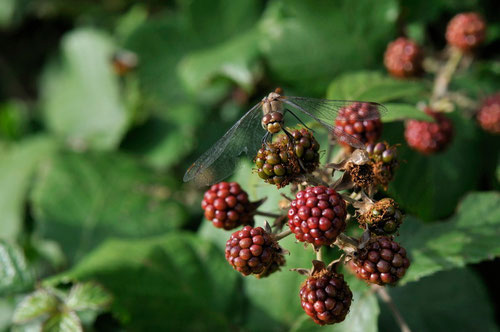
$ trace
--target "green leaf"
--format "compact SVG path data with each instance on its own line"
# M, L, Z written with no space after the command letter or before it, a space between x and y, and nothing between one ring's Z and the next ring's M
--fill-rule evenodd
M44 116L48 128L70 144L78 148L111 149L117 146L128 125L128 116L125 108L121 100L118 77L113 73L110 61L115 48L111 39L101 31L89 29L79 29L66 34L62 41L61 61L50 66L43 75L41 87Z
M88 309L97 310L101 309L109 305L112 300L112 296L100 285L93 282L85 282L83 283L78 283L71 288L70 292L66 301L66 305L73 310L77 311L82 310Z
M477 275L469 269L457 269L450 271L442 272L430 277L425 278L417 283L413 283L400 287L389 288L388 290L396 306L408 324L412 331L426 332L443 331L498 331L498 326L495 320L494 306L490 299L491 294ZM385 304L381 304L382 313L380 317L380 331L389 332L399 332L400 328L395 324L395 319Z
M400 161L400 166L396 172L394 181L389 185L389 194L400 204L406 212L424 220L430 221L447 217L452 214L459 200L469 191L475 189L481 176L481 158L474 157L481 148L481 143L475 124L467 119L455 113L445 114L453 121L455 132L452 142L446 150L432 155L426 156L409 148L402 140L404 136L402 123L384 123L383 139L393 144L402 143L398 148L398 157Z
M212 48L192 53L185 57L179 65L179 73L188 88L192 91L198 91L204 88L214 77L222 75L234 81L247 90L251 90L254 79L252 69L258 54L257 44L260 36L255 29L247 32Z
M0 240L0 295L2 296L16 292L20 292L32 287L34 280L32 272L28 267L23 253L18 247L3 240Z
M407 119L413 119L422 120L433 121L433 118L428 115L421 110L416 107L409 104L393 103L387 103L383 105L387 108L388 112L382 116L382 121L384 122L399 121Z
M329 86L327 92L327 99L334 99L369 101L383 103L396 100L407 99L413 100L424 92L424 87L423 82L402 80L397 80L389 77L378 72L372 72L363 71L345 74L335 79Z
M360 292L353 292L353 301L349 312L346 318L343 322L337 324L324 326L319 326L313 322L311 318L305 314L300 317L294 325L291 331L296 332L319 331L342 332L378 332L377 324L379 312L379 307L376 296L372 292L366 291Z
M22 324L39 317L43 315L49 315L57 311L57 307L59 303L57 298L44 289L40 289L24 298L17 306L13 316L13 322L17 324Z
M31 182L32 175L43 160L52 154L52 152L55 148L55 144L50 138L39 136L24 140L18 143L11 145L0 160L0 209L2 213L0 216L0 223L2 226L1 238L12 240L20 233L24 216L24 206L27 192Z
M350 1L346 0L326 1L295 1L276 1L269 4L261 22L262 34L268 37L261 42L261 48L264 53L272 75L276 80L295 87L300 92L305 95L322 95L327 84L337 75L346 70L346 63L351 71L379 65L389 37L393 32L399 9L397 1L389 0L378 1L376 5L370 0ZM332 99L342 99L336 96Z
M79 318L72 310L67 312L61 312L51 316L48 320L44 322L42 330L44 332L84 332Z
M108 289L114 296L112 312L125 323L128 329L141 331L182 330L228 330L231 323L232 310L241 310L239 306L234 307L232 302L238 300L236 288L238 275L227 263L222 252L209 243L195 236L182 233L173 233L168 235L140 240L110 240L91 253L75 267L71 270L50 281L55 282L70 280L96 280Z
M135 238L164 233L182 225L188 216L183 205L170 198L170 191L162 182L165 178L154 175L150 169L142 167L134 160L123 155L98 153L82 154L67 153L56 156L40 176L32 192L33 209L37 224L37 229L42 236L57 241L71 261L76 260L108 237L124 237Z
M442 270L448 270L500 256L500 244L498 240L500 236L500 193L496 192L470 193L460 204L455 216L444 222L429 224L423 223L416 219L411 217L406 218L400 231L401 235L397 240L408 250L411 258L411 265L402 283L413 281Z

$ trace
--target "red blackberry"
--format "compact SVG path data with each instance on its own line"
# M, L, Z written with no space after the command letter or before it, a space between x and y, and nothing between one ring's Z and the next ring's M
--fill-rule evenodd
M345 229L346 225L345 221L346 217L346 205L343 199L335 190L322 186L310 187L297 193L296 199L292 201L288 212L289 226L291 230L295 235L296 239L302 242L312 243L316 247L332 244L340 233Z
M430 109L426 109L426 113L434 118L435 122L430 122L415 120L410 120L406 122L405 133L405 139L410 147L424 154L432 154L444 150L451 143L453 136L453 123L444 114L433 111Z
M422 67L423 54L422 53L419 46L413 41L403 37L401 37L388 44L384 57L384 62L385 66L391 75L401 78L412 77L420 74Z
M403 213L399 210L399 206L392 198L384 198L374 203L370 203L358 217L358 222L372 232L379 235L388 234L392 234L397 231L403 220Z
M355 137L364 143L373 143L380 137L382 130L382 123L380 119L364 120L369 115L380 114L375 104L359 102L353 102L353 103L340 109L337 117L335 123L336 128L346 133ZM352 147L344 143L341 143L348 149L352 150Z
M485 37L486 23L479 14L470 12L472 13L462 13L455 16L448 24L446 32L446 38L449 44L458 48L464 51L468 51L476 47L481 44Z
M267 232L261 227L252 228L251 226L245 226L242 230L234 232L226 243L225 254L226 259L233 267L237 271L246 276L252 274L258 277L263 277L279 269L279 266L284 264L284 259L281 248L275 240L272 235Z
M324 269L308 277L301 286L300 293L301 305L304 310L317 324L321 325L338 323L343 321L349 311L352 299L352 293L349 287L345 281L343 275Z
M495 93L497 94L491 96L484 101L480 109L477 114L477 118L478 122L484 130L489 132L493 134L500 134L500 93Z
M234 182L220 182L220 183L212 185L210 189L205 192L201 205L206 218L211 221L215 227L230 230L242 225L253 225L254 221L253 217L256 205L250 202L248 198L248 194L242 189L238 183Z
M380 236L371 239L364 248L359 249L351 263L351 267L358 277L372 283L380 285L393 284L399 280L405 275L406 271L410 265L410 261L407 257L406 250L387 236Z

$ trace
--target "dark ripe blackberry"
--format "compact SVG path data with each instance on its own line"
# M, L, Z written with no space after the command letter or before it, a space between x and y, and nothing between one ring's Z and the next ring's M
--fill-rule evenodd
M284 259L281 248L272 236L261 227L257 227L245 226L242 230L234 232L226 243L225 254L226 259L231 265L236 270L245 276L253 274L259 277L264 277L279 269L279 266L284 264Z
M471 13L461 13L455 16L448 24L446 32L446 39L449 44L464 51L468 51L475 48L481 44L485 38L486 24L482 17L479 14L470 12Z
M333 243L337 237L346 227L346 204L340 195L333 189L322 186L310 187L297 193L295 200L292 201L288 212L289 226L298 241L311 243L317 247L324 245L329 245Z
M432 154L446 149L451 142L454 134L453 123L443 114L432 110L428 108L424 111L434 118L434 122L421 121L417 120L410 120L406 122L405 129L405 138L409 146L423 154Z
M483 103L476 116L477 120L480 125L484 130L493 134L500 134L500 93L496 93L486 99Z
M379 114L377 107L373 104L360 102L353 102L353 103L340 109L337 117L335 123L336 128L350 135L355 137L364 143L372 143L378 140L382 131L382 123L380 119L368 120L363 120L368 114ZM342 143L348 149L352 150L352 147L346 144Z
M220 182L220 183L212 185L210 189L205 192L201 205L206 218L211 221L215 227L230 230L243 225L253 225L254 221L253 217L255 210L255 205L250 202L248 198L248 194L242 189L238 183L234 182Z
M373 170L374 181L374 185L379 185L386 189L390 181L393 179L395 171L398 168L399 164L397 157L397 150L395 146L391 146L385 142L380 142L375 144L374 143L367 145L367 149Z
M405 274L410 264L410 262L407 256L406 250L388 236L379 236L371 239L364 248L358 250L350 265L354 272L359 278L371 283L381 285L393 284L400 280Z
M278 140L282 146L287 146L289 149L289 154L294 154L298 158L301 171L309 173L315 170L319 164L319 152L320 146L311 132L304 128L290 131L293 140L291 143L289 137L284 134L279 137Z
M401 37L388 44L384 57L384 62L385 66L391 75L400 78L414 77L421 73L423 56L419 46L413 41L403 37Z
M396 233L403 220L403 213L400 211L399 206L393 199L385 198L369 206L366 211L358 217L358 222L365 228L367 228L372 232L379 235L392 234Z
M352 299L352 293L348 285L344 280L343 275L324 270L307 278L301 286L299 294L301 301L301 305L304 310L317 324L322 325L338 323L343 321L349 311Z

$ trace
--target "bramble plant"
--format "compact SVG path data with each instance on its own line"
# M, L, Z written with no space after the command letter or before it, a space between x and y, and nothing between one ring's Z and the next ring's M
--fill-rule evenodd
M489 0L452 1L448 0L306 0L177 0L173 1L101 0L0 0L0 277L0 331L64 332L87 331L375 332L498 331L500 324L500 295L497 287L500 268L500 26L497 2Z

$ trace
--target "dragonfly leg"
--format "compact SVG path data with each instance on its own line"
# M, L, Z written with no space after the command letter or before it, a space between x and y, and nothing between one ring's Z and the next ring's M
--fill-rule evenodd
M294 116L303 126L312 132L315 132L305 124L297 115L290 110L289 109L285 109L284 113L288 112Z
M266 144L270 135L270 134L267 130L265 134L262 138L262 145Z

